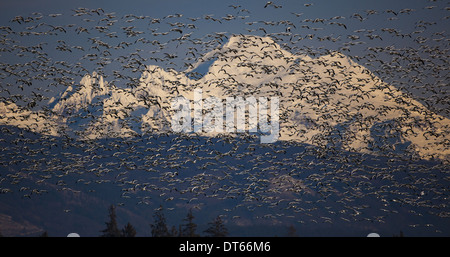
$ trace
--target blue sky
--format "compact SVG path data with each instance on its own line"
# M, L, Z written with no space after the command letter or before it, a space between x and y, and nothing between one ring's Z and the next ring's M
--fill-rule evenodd
M54 12L63 13L70 13L70 10L80 7L95 8L102 8L109 12L115 12L119 14L133 13L137 15L146 15L160 17L174 13L182 13L187 17L191 17L208 14L213 14L217 16L232 13L233 9L228 5L240 5L251 12L252 17L268 20L291 17L291 12L304 13L304 17L320 17L324 18L338 15L349 16L355 13L362 13L366 10L371 9L381 11L389 9L396 11L406 8L415 9L414 15L418 15L419 11L428 6L438 6L433 10L425 13L425 17L434 14L446 5L445 1L409 0L392 1L388 0L371 1L349 0L332 1L326 0L306 0L308 1L297 0L272 1L276 5L282 6L282 8L264 8L266 1L257 0L239 1L184 0L150 1L141 0L113 1L100 0L92 1L85 0L77 1L40 0L36 1L30 0L3 1L0 4L0 11L2 24L14 15L25 15L32 12L37 12L50 13ZM309 7L303 6L306 4L313 4Z
M92 8L102 8L108 13L116 13L117 17L129 14L142 15L157 18L162 18L168 15L178 13L183 14L181 22L189 22L188 18L203 17L208 14L217 19L230 14L236 16L249 16L244 20L234 20L230 22L223 22L222 24L209 22L201 24L195 30L196 35L205 35L212 32L249 33L247 30L262 24L260 23L250 27L244 22L253 21L277 21L288 20L298 25L296 29L292 28L291 32L303 34L309 33L299 28L305 19L323 18L328 19L338 16L346 17L342 21L349 28L346 32L342 27L332 26L330 30L325 28L317 34L332 35L348 34L354 30L362 28L373 29L378 29L386 27L394 27L406 32L410 32L415 29L414 23L420 20L435 20L449 15L448 11L442 10L447 6L445 1L410 0L406 1L392 1L388 0L372 1L344 0L339 1L319 0L296 0L272 1L276 5L282 6L282 8L274 8L270 6L264 8L266 1L256 0L241 1L181 0L155 1L134 0L122 1L90 1L86 0L78 1L67 1L45 0L36 1L28 0L19 0L15 1L0 1L0 25L11 26L10 20L17 15L25 16L37 11L44 14L61 13L66 21L70 21L71 15L75 12L71 10L81 7ZM357 22L357 19L350 18L353 14L358 13L365 17L366 10L376 10L378 14L372 15L362 22ZM386 13L388 9L398 12L404 8L415 9L413 13L395 16L391 13ZM450 24L448 19L436 23L436 30L445 30ZM272 30L270 26L265 26L268 33L284 30L284 27L275 26ZM296 17L293 13L303 13L300 17ZM250 12L238 12L244 8ZM235 9L229 5L242 6ZM437 6L431 9L424 9L429 6ZM317 23L316 28L323 24ZM390 18L396 18L396 20L387 20ZM313 4L308 7L304 4Z

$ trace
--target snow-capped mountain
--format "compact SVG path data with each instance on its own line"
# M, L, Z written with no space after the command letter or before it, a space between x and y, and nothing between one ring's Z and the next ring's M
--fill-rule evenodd
M435 157L448 160L450 154L449 141L450 120L431 112L420 103L394 87L385 83L366 68L353 61L341 53L335 52L315 58L304 55L296 55L284 50L272 38L244 35L238 35L230 38L226 44L206 54L192 68L182 72L172 70L167 71L157 66L150 65L140 78L140 84L134 88L120 88L111 85L96 73L84 77L76 88L69 87L53 107L54 116L46 118L66 129L86 138L119 137L127 137L148 132L154 133L171 132L170 126L174 111L171 107L171 102L177 97L182 96L193 102L195 89L202 89L203 98L214 97L221 99L228 97L278 97L280 101L280 140L290 140L325 147L340 147L345 150L368 153L387 148L394 150L398 148L408 148L423 158ZM3 124L18 125L7 118L10 112L4 105L1 111ZM193 73L201 73L201 77L196 79L191 78ZM215 133L199 133L210 136Z

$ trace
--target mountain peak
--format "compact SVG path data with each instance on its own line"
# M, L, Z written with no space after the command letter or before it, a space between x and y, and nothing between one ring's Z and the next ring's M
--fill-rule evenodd
M230 47L235 44L242 45L250 44L254 44L261 45L262 46L266 44L271 45L279 49L281 47L270 37L263 37L255 35L239 34L234 34L229 38L228 42L224 45L224 48Z
M253 35L237 34L233 34L225 44L205 54L189 69L183 72L189 76L197 79L204 78L205 75L212 74L217 78L224 78L223 74L229 72L233 75L237 75L233 71L243 70L249 74L247 69L241 67L251 67L261 66L272 67L289 66L289 62L293 61L299 58L305 58L302 56L296 56L284 49L270 37L264 37ZM207 76L206 80L213 78ZM222 74L218 76L221 72Z
M91 75L87 74L82 78L78 87L74 90L74 86L69 86L66 90L61 96L59 100L53 108L54 112L61 115L62 114L69 109L71 109L70 112L79 110L84 107L86 107L91 104L96 97L106 95L110 92L109 88L107 84L104 80L102 76L98 74L94 71Z
M270 37L264 37L253 35L249 35L239 34L231 36L226 44L222 48L221 52L225 54L230 51L231 52L236 53L236 51L242 53L257 54L263 56L269 54L278 55L282 55L285 57L292 57L293 55L287 51L283 50L279 44L275 42L275 40Z

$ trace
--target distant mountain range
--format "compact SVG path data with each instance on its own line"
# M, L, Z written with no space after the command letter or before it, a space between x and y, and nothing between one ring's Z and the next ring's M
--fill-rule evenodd
M67 135L80 138L131 137L148 133L170 133L171 118L174 112L171 108L171 101L179 95L193 101L193 89L202 89L204 98L212 96L222 99L229 97L266 97L277 96L280 100L280 140L289 140L324 147L335 147L348 151L373 154L387 148L407 150L424 159L434 158L448 160L450 149L448 145L450 138L450 119L431 112L416 100L392 86L385 83L367 69L340 53L334 52L315 58L304 55L295 55L283 49L270 38L246 35L231 36L227 43L203 56L199 61L186 71L165 70L157 66L150 65L139 80L139 84L131 88L120 88L110 84L97 74L85 75L79 84L68 87L64 93L50 100L49 105L51 112L33 112L10 103L0 103L0 124L17 126L48 135ZM199 133L203 135L214 136L218 133Z

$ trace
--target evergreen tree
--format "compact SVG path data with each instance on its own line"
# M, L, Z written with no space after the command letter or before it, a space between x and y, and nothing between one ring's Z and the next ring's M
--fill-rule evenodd
M208 235L206 236L215 237L225 237L228 235L228 231L219 215L214 220L213 222L208 223L209 227L204 232Z
M109 216L110 220L107 222L105 222L107 228L101 231L103 234L100 236L105 237L120 237L121 235L121 233L119 229L117 224L116 217L115 206L113 205L112 204L109 208Z
M163 212L163 208L161 205L160 208L155 212L153 216L154 218L154 224L150 224L151 228L151 233L153 237L165 237L169 236L169 232L166 224L166 220Z
M169 233L170 238L171 237L175 237L179 236L179 232L177 230L175 226L172 226L172 228Z
M48 233L49 232L45 231L38 237L49 237L48 234Z
M297 231L296 231L295 227L291 224L288 228L287 237L298 237Z
M122 236L125 237L135 237L136 235L136 231L134 227L128 222L126 226L122 229Z
M400 231L400 233L398 235L394 234L393 237L404 237L404 235L403 231Z
M181 236L192 237L197 237L200 235L196 234L196 232L197 224L193 223L194 215L193 217L192 209L190 209L188 213L186 218L183 220L187 222L182 226L182 229Z

